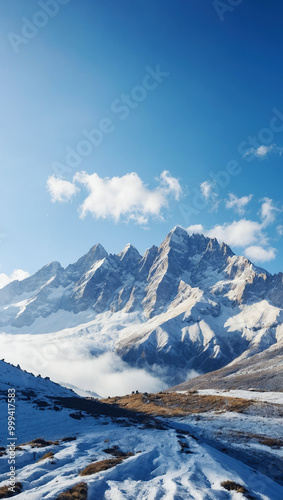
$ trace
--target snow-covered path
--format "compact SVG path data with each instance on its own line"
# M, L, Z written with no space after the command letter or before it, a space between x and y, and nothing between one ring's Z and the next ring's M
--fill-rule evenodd
M137 427L121 427L117 422L104 425L97 423L92 432L80 435L75 441L37 450L35 459L34 455L35 451L29 447L19 453L19 467L17 480L23 484L24 490L17 498L30 500L55 499L59 493L84 480L88 485L88 499L93 500L118 500L122 499L153 500L173 500L177 499L196 500L212 499L219 500L246 498L240 493L228 492L221 486L221 482L229 480L245 486L250 493L263 500L277 500L283 497L283 488L250 468L205 444L199 443L191 437L176 430L141 429ZM110 457L102 450L113 445L126 452L131 452L135 454L113 468L90 476L81 477L77 473L92 462ZM54 458L38 462L38 458L44 455L50 448L54 453ZM188 453L182 453L182 447Z

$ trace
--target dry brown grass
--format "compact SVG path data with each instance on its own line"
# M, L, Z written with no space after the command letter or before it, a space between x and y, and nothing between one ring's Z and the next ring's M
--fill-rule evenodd
M43 455L44 456L40 458L37 462L44 461L42 460L49 459L53 459L54 457L54 453L51 451L47 453Z
M59 495L56 500L87 500L87 484L82 482L76 485L67 491L60 494Z
M118 464L123 461L123 457L118 457L116 458L106 459L104 460L95 462L90 464L81 471L79 473L80 476L84 476L91 475L97 473L101 471L104 471L116 466Z
M228 481L223 481L221 484L222 487L229 491L235 491L241 493L249 500L254 500L254 497L250 495L248 491L244 486L234 482L235 481L226 480Z
M262 444L268 446L272 448L279 448L283 447L283 439L277 438L273 438L262 436L255 436L256 439Z
M15 493L14 493L8 489L12 487L9 485L0 487L0 499L3 499L12 497L16 495L17 494L21 493L22 489L22 484L18 482L17 482L14 487L14 489Z
M29 445L33 448L40 448L49 446L54 445L59 445L59 441L46 441L45 439L41 438L37 438L31 441L17 446L16 449L21 449L21 446L25 446Z
M22 450L23 445L24 446L30 446L33 448L41 448L51 446L56 446L60 444L60 442L68 442L75 441L77 437L65 437L60 440L52 441L48 441L42 438L37 438L29 442L18 445L16 447L17 450ZM0 449L0 457L1 455L1 447Z
M64 442L71 442L76 440L78 438L74 437L64 437L66 438L62 438L61 441Z
M90 464L81 471L79 473L80 476L85 476L95 474L99 472L107 470L114 467L130 456L133 456L133 453L130 452L114 458L107 459L100 461L94 462Z
M112 446L114 447L104 449L103 452L109 454L113 455L115 457L124 457L131 456L127 453L126 453L119 449L119 447L115 445L116 446Z
M262 435L240 431L235 431L230 434L237 436L236 437L238 438L248 440L253 440L258 442L259 443L272 448L278 449L282 447L283 447L283 439L277 438L273 438Z
M142 413L159 416L182 416L190 414L212 411L223 412L229 411L242 413L256 402L245 399L211 395L200 395L193 392L184 394L169 392L171 393L163 393L143 395L144 394L137 394L121 397L110 398L103 401L105 403L118 406L130 410Z

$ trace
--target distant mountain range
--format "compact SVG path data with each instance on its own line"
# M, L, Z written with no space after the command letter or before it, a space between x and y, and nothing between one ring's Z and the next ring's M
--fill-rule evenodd
M61 331L66 327L80 334L80 343L91 333L91 355L111 350L131 365L149 370L157 370L168 384L180 383L186 380L191 369L203 373L221 368L238 358L242 360L260 352L266 351L276 344L282 345L283 335L283 273L272 275L251 263L247 258L235 255L226 244L199 234L190 235L186 229L176 226L167 236L159 248L153 245L142 257L136 248L129 243L119 255L108 254L99 243L75 263L64 269L58 262L52 262L27 279L10 283L0 290L0 331L8 333L29 333L38 334Z

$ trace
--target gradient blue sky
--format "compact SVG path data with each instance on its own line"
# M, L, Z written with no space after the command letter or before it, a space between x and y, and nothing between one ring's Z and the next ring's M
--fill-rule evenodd
M1 106L0 123L1 183L0 188L0 273L10 274L19 267L31 273L54 259L65 265L76 260L98 241L111 253L118 252L130 241L142 252L153 244L159 244L174 225L193 226L210 234L222 235L237 253L255 256L258 264L272 272L283 271L282 206L283 116L283 96L282 92L283 6L278 0L243 0L239 5L224 12L221 20L211 0L154 0L145 2L140 0L65 1L54 17L48 16L46 24L15 47L15 34L21 37L26 18L31 21L41 11L40 2L31 0L2 0L0 7ZM160 174L166 170L179 181L183 191L180 199L164 191L169 204L158 211L164 217L149 217L145 225L129 219L130 212L119 220L96 218L89 213L83 219L79 217L79 210L87 194L84 188L68 202L52 202L46 181L54 174L54 162L65 163L66 147L76 148L83 137L82 130L97 128L103 118L110 118L115 129L74 169L61 174L61 178L71 183L75 172L96 173L100 178L122 176L135 171L147 191L160 189ZM131 111L123 121L111 108L111 104L143 81L148 66L154 67L170 74ZM232 175L219 187L210 174L226 170L229 161L238 161L237 175ZM235 200L230 209L227 200Z

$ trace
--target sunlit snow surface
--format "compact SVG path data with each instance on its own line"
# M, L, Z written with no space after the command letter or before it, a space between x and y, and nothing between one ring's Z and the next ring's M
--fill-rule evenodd
M122 499L157 500L191 499L196 500L212 499L219 500L246 498L241 494L224 490L221 486L222 481L230 480L243 485L255 498L265 500L278 500L283 498L283 487L238 461L216 450L212 447L183 433L187 430L192 431L196 426L191 419L171 419L166 421L167 429L145 428L140 424L103 416L93 417L82 412L82 420L76 420L70 417L71 410L64 408L60 411L56 411L51 407L40 410L33 400L23 401L23 391L33 390L41 401L52 401L52 397L73 396L71 392L47 380L24 373L19 369L0 362L1 419L0 424L1 447L7 445L7 417L3 395L7 393L7 387L15 387L17 396L16 415L18 445L39 437L52 440L76 436L76 440L38 449L26 445L17 454L17 480L23 484L23 491L16 498L29 500L56 499L59 493L82 481L88 483L88 499L93 500L118 500ZM131 452L135 454L113 468L93 475L82 477L77 473L90 463L110 457L102 450L116 445L125 452ZM0 487L7 483L8 462L6 454L0 458ZM197 424L198 435L203 430L214 429L212 420L203 417ZM36 462L48 451L53 451L54 458ZM222 426L226 418L237 419L235 414L220 415ZM189 454L181 453L180 442L187 443ZM243 428L248 428L242 415L240 419ZM268 422L276 428L275 422Z
M198 390L198 394L209 394L222 396L236 398L240 398L252 400L261 401L269 403L273 403L283 405L283 392L274 392L270 391L266 392L255 391L253 390L249 391L243 390L233 390L225 391L210 389L204 390Z

